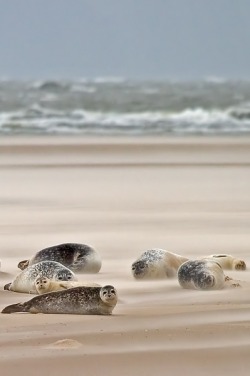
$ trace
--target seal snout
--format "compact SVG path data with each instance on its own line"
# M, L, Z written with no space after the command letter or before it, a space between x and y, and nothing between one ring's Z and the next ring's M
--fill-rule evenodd
M146 263L142 261L138 261L132 264L132 273L135 278L143 278L144 275L148 266L147 263Z
M212 288L215 284L216 280L215 282L215 279L213 275L206 275L204 279L204 284L203 282L204 288Z

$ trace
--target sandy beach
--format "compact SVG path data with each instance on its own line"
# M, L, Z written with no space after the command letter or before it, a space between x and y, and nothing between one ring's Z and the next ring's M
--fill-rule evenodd
M92 316L25 314L0 315L0 364L5 376L18 374L22 376L59 375L157 376L162 375L178 376L182 374L196 376L248 375L250 364L250 194L250 139L241 137L139 138L109 138L40 136L42 137L2 137L0 141L0 230L1 236L0 311L7 305L28 300L33 296L3 290L4 284L11 281L18 272L17 263L45 247L66 242L88 243L100 252L103 262L100 274L80 275L79 280L91 280L102 285L113 284L118 291L119 301L112 316ZM248 268L245 272L227 270L226 274L240 282L241 287L212 291L183 290L179 285L177 279L139 282L132 278L131 265L144 251L156 247L192 258L202 257L214 253L228 253L246 261Z

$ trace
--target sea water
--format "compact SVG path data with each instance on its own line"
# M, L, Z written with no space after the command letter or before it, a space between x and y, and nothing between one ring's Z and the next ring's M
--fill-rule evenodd
M75 134L98 135L217 135L235 135L250 134L250 81L230 81L215 79L206 79L194 82L162 81L140 81L125 79L111 79L100 78L94 79L24 81L0 80L0 135L19 134Z

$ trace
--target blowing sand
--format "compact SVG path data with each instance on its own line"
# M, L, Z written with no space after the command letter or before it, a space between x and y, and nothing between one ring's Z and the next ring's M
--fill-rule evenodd
M30 299L32 295L3 291L3 285L11 281L18 272L17 263L45 247L64 242L88 243L100 252L103 262L100 274L80 276L80 280L87 280L102 284L113 284L118 291L119 301L112 316L92 316L25 314L0 315L0 365L2 375L84 375L135 376L182 375L202 376L211 375L249 375L250 365L250 138L172 138L168 139L80 138L47 137L33 138L6 138L0 140L0 199L1 211L0 222L1 240L0 307ZM247 271L226 271L227 275L241 281L241 287L214 291L182 290L176 279L141 282L133 280L130 267L142 252L153 247L163 248L190 258L201 257L214 253L228 253L247 261Z

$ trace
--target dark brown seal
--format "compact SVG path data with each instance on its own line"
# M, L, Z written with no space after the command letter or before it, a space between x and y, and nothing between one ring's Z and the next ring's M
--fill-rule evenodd
M99 253L91 247L87 245L83 244L73 243L65 243L53 246L43 249L39 251L29 260L24 260L19 262L18 266L22 271L29 266L37 263L43 261L54 261L58 262L67 267L73 271L77 273L96 273L100 271L101 265L101 259Z
M110 315L117 303L117 292L113 286L108 285L103 287L77 287L61 291L51 292L37 296L26 302L10 305L6 307L2 310L2 313L6 313L24 312L35 313L58 314L70 314L93 315Z

